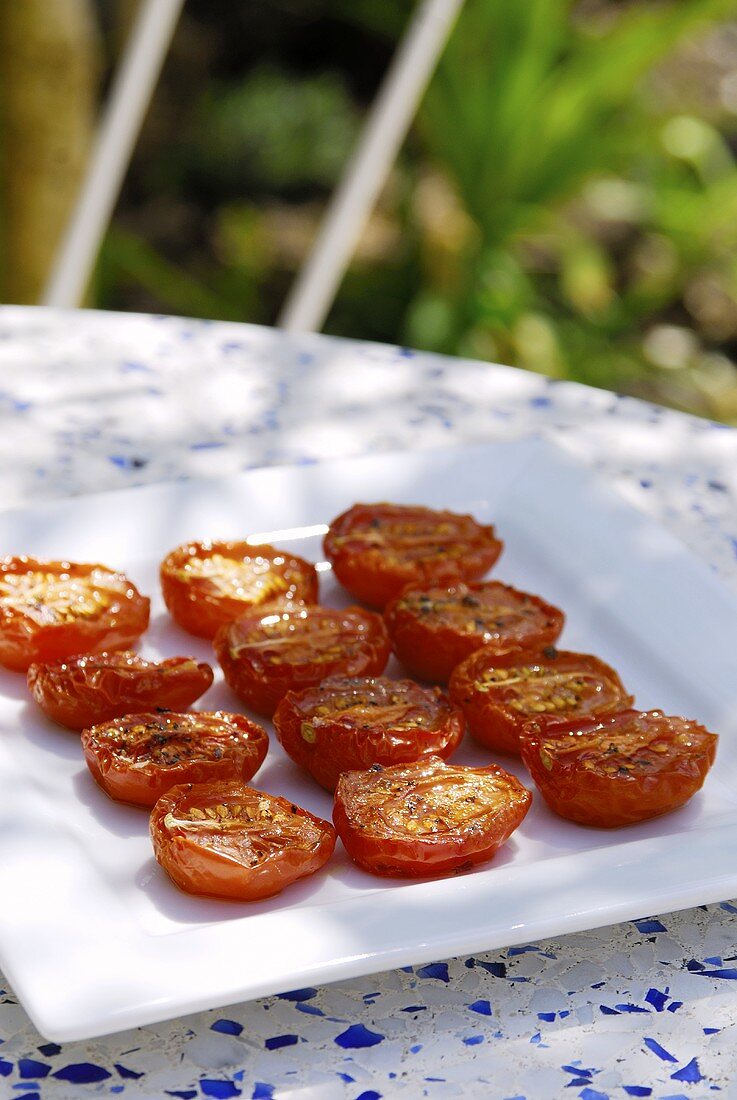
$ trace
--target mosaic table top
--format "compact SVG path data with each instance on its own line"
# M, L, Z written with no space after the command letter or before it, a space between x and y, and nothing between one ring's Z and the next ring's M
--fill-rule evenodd
M495 365L439 357L406 349L314 336L289 336L253 326L158 317L6 307L0 310L0 507L189 477L209 477L267 465L309 463L354 455L545 435L589 465L639 508L654 516L737 589L737 431L628 398ZM661 1100L737 1094L737 903L725 902L675 914L643 915L641 920L548 941L312 988L134 1030L85 1043L51 1044L36 1032L0 974L0 1095L22 1100L75 1100L87 1096L376 1100L393 1096L546 1100L560 1095L590 1100L648 1097Z

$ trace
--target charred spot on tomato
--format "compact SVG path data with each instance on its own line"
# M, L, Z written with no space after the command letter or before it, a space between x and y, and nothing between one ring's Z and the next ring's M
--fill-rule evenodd
M469 860L465 862L460 864L455 868L454 867L453 873L457 875L464 873L472 869L474 865L472 861Z

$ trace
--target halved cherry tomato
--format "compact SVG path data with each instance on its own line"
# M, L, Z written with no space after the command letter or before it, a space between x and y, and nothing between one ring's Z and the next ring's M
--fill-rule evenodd
M151 814L150 829L156 859L179 888L191 894L250 901L272 896L297 879L313 874L327 862L334 849L336 838L332 825L285 799L235 782L214 782L174 787L158 801Z
M355 607L340 609L286 603L270 611L249 615L221 628L214 641L215 650L228 684L245 703L261 714L270 716L287 691L309 687L332 675L379 675L384 669L390 653L390 643L380 615Z
M449 692L454 702L462 708L474 738L495 751L510 753L520 753L520 731L525 722L550 719L572 721L596 715L610 714L631 707L634 700L625 690L616 671L594 656L557 650L550 646L538 653L526 655L513 664L499 668L495 654L482 647L456 667L450 677Z
M520 824L528 811L532 795L517 779L495 764L480 769L448 764L432 755L410 763L383 768L377 764L367 771L343 773L338 782L333 818L338 833L352 859L370 873L389 876L424 877L463 869L488 860Z
M60 659L68 656L129 647L147 628L149 620L149 600L140 594L128 578L101 565L39 560L25 556L0 558L0 664L17 671L26 671L31 663Z
M385 678L330 677L315 687L286 694L277 707L273 721L278 738L292 759L303 767L326 789L333 791L342 772L369 768L373 764L389 765L407 762L432 754L446 758L459 746L465 727L464 715L436 688L423 688L409 680L395 681Z
M187 543L173 550L162 562L160 574L165 603L175 621L186 630L196 635L211 639L222 625L278 599L302 600L312 603L317 602L318 582L315 566L297 556L269 545L251 545L246 542L215 541Z
M353 596L380 610L410 583L444 585L458 579L469 581L482 577L499 557L504 544L495 536L493 527L481 525L470 516L446 511L436 511L425 507L380 503L376 504L357 504L333 520L324 541L324 549L338 579Z
M174 711L186 709L209 688L213 680L213 669L208 665L186 657L177 657L158 662L151 662L129 651L68 658L60 661L34 664L29 667L27 675L28 686L35 700L49 718L70 729L79 730L114 718L155 708L163 708Z
M152 806L163 793L176 784L214 780L235 780L246 783L258 770L268 751L268 735L262 727L241 715L219 712L193 712L181 714L162 711L125 716L84 730L81 738L85 759L95 780L112 799L137 805Z
M683 805L699 790L715 758L718 737L697 723L680 717L669 717L658 711L643 712L627 710L614 716L566 723L533 724L521 734L521 750L523 759L549 807L562 817L580 824L608 828L634 823L667 813Z
M523 651L541 648L557 639L563 627L564 615L559 609L534 595L519 591L497 580L469 585L460 582L447 587L410 587L386 607L384 616L394 649L401 662L416 676L432 681L447 682L455 666L483 645L502 664L512 663Z

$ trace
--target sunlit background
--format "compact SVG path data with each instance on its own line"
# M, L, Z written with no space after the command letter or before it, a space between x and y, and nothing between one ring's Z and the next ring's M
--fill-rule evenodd
M737 424L737 0L677 0L671 3L550 0L469 0L332 308L325 331L495 361L647 397ZM405 0L187 0L110 229L87 304L105 309L165 312L272 324L310 244L413 5ZM35 302L83 169L94 119L137 5L131 0L25 0L0 11L3 302Z

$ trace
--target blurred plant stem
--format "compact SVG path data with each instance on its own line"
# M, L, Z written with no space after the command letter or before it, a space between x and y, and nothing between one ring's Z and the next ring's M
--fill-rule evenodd
M79 189L93 133L100 59L100 45L91 0L17 0L0 4L0 48L2 143L2 300L11 302L36 303L49 271L51 261Z
M223 296L212 291L189 272L168 262L156 249L140 237L117 226L112 226L105 238L98 272L99 288L104 294L107 284L130 281L160 296L175 313L200 317L217 317L224 320L244 320L243 306L226 301Z

